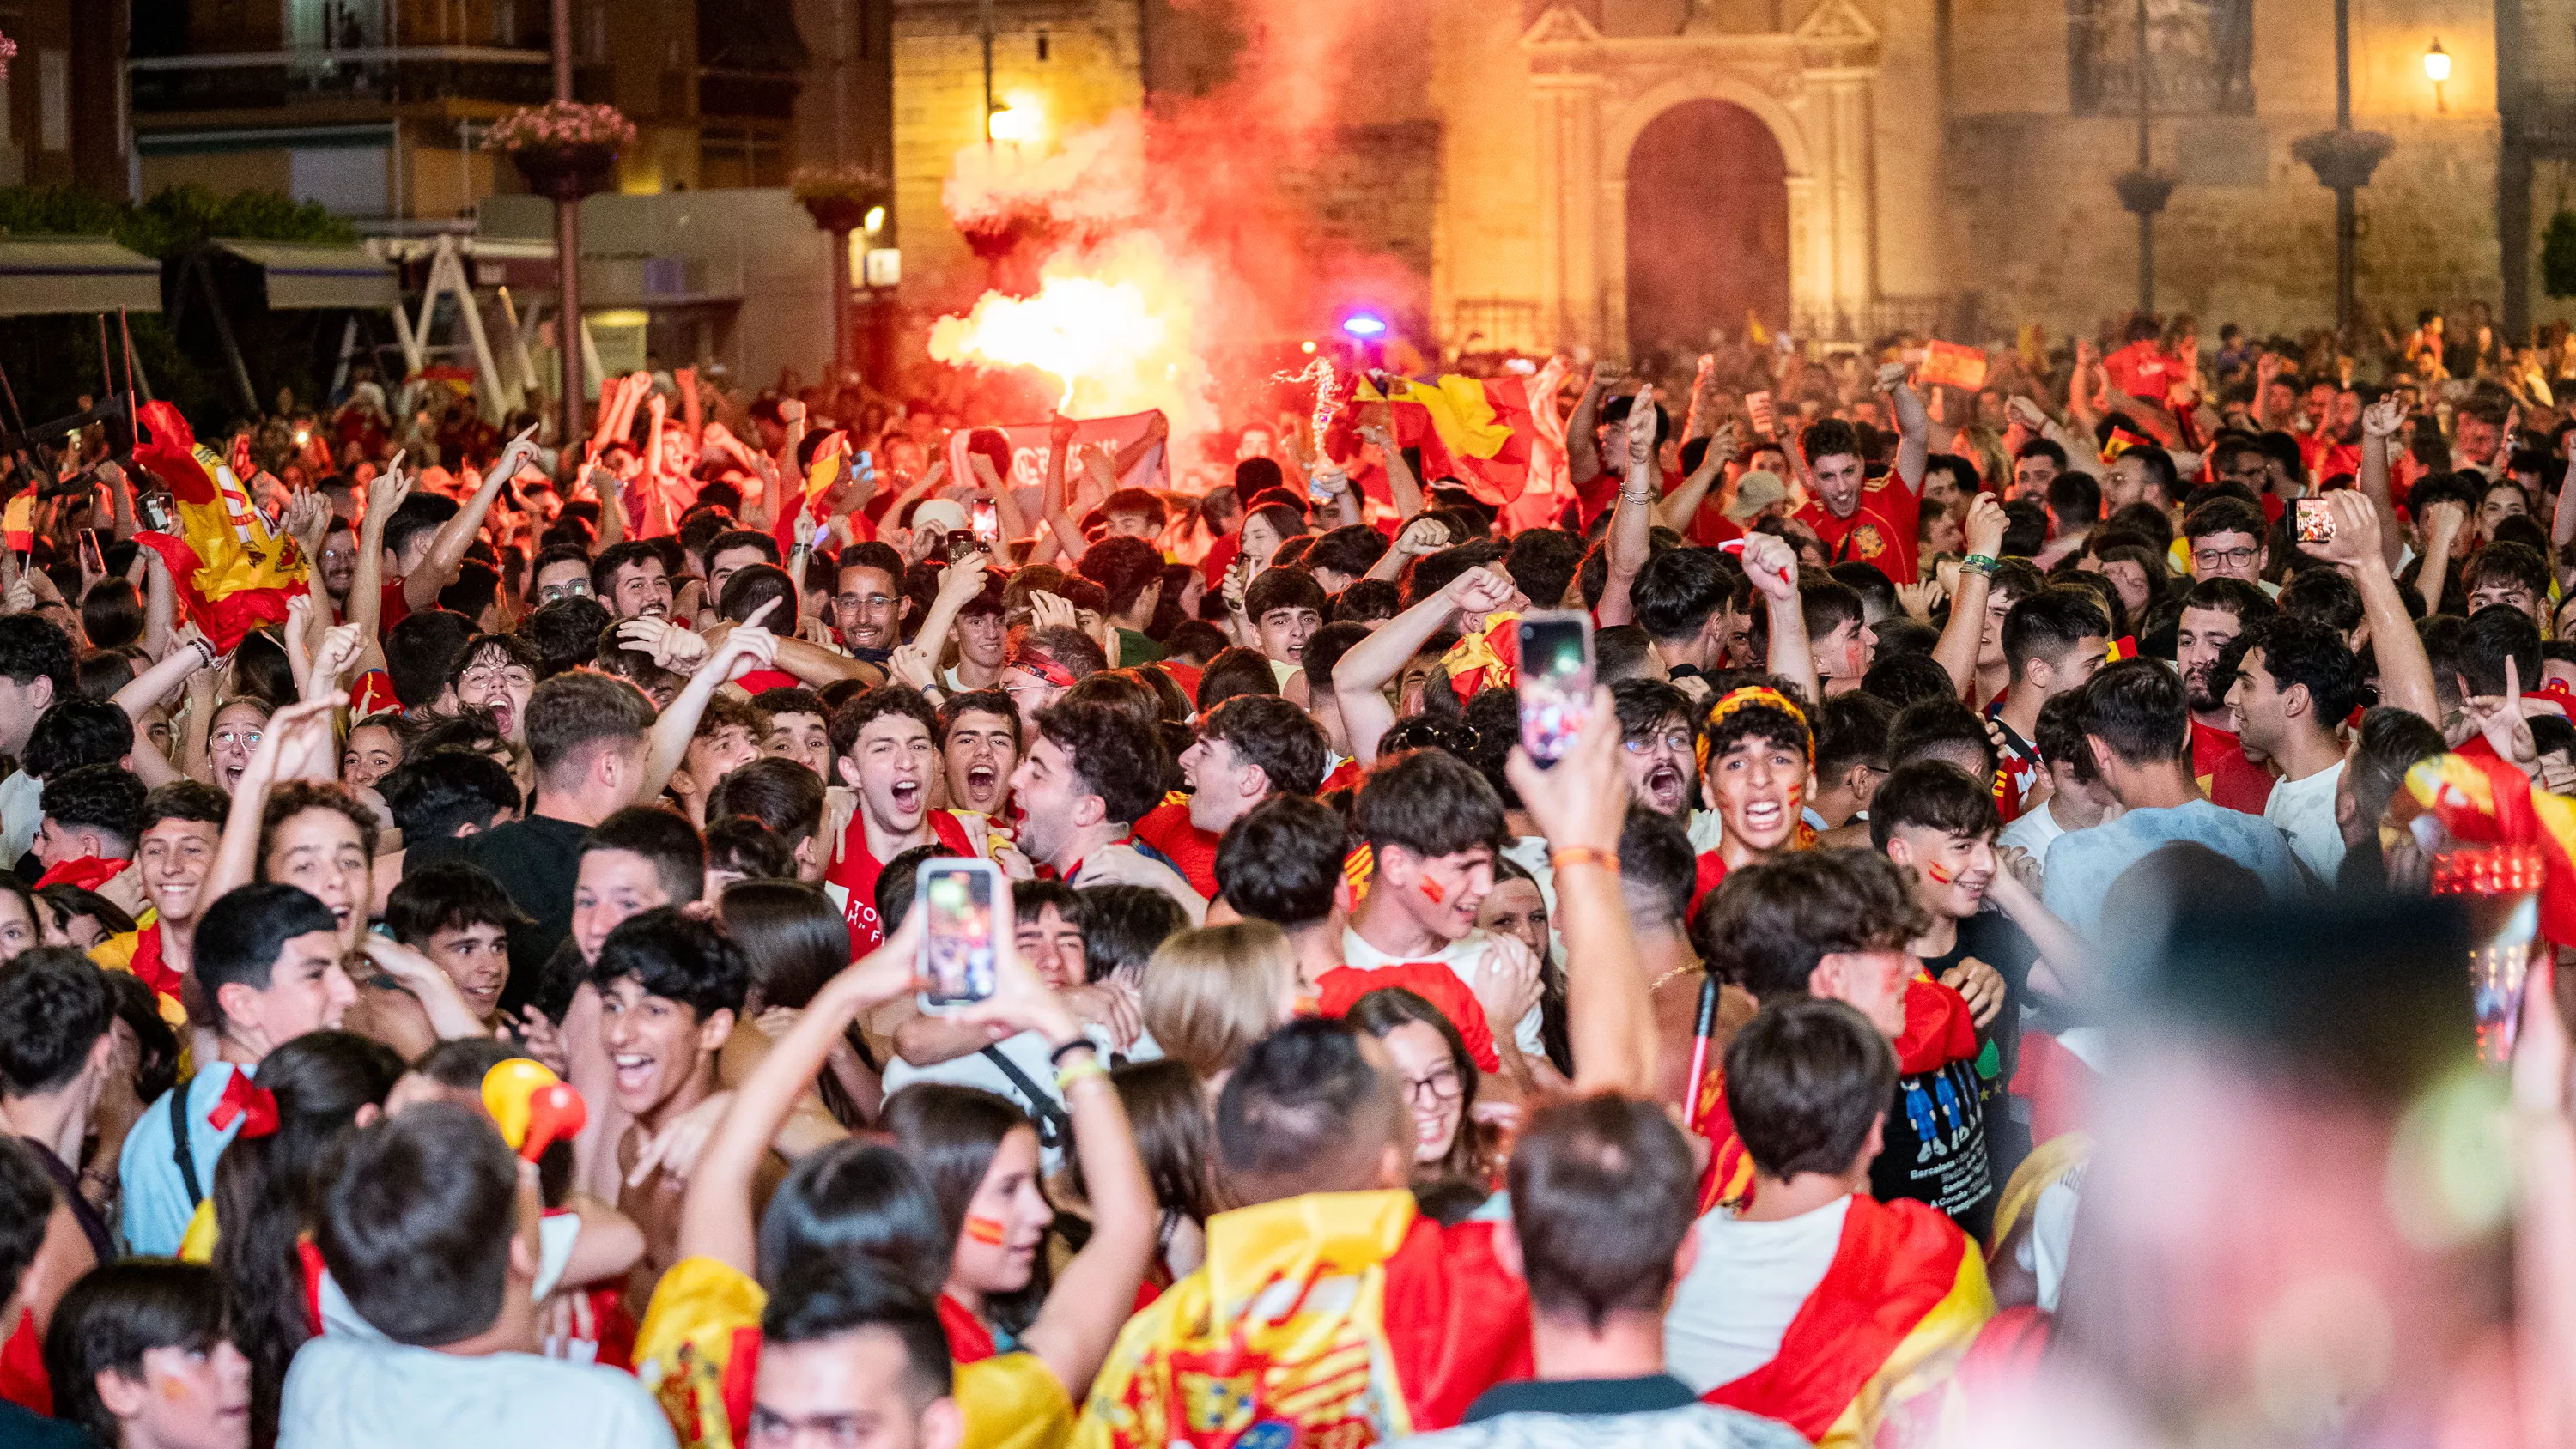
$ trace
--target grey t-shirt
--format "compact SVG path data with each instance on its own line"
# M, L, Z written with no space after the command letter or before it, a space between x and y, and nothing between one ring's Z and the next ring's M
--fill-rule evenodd
M2306 880L2282 829L2259 817L2198 800L2179 806L2133 810L2110 822L2062 835L2051 845L2044 869L2043 902L2064 922L2089 939L2098 939L2102 929L2101 913L2105 896L2118 876L2161 846L2177 842L2198 843L2254 872L2275 899L2302 891Z
M382 1341L329 1334L308 1340L294 1357L283 1387L278 1449L334 1449L354 1445L397 1449L676 1449L673 1431L658 1406L633 1376L614 1369L562 1362L519 1352L464 1357Z

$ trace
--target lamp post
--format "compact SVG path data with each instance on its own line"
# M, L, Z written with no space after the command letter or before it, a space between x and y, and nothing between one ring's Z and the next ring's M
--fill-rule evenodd
M2135 9L2135 82L2137 94L2136 166L2112 182L2124 208L2138 218L2138 312L2151 316L2154 310L2153 224L2155 215L2163 209L2177 183L2173 175L2153 169L2150 164L2150 124L2152 112L2152 76L2146 0L2138 0Z
M2336 192L2336 314L2339 333L2349 333L2357 321L2355 286L2357 227L2356 191L2368 185L2375 168L2393 148L2393 138L2382 132L2353 130L2351 119L2349 0L2335 0L2337 123L2335 129L2305 135L2292 144L2293 157L2312 168L2321 184ZM2433 72L2439 43L2426 58L2428 76ZM2448 74L2448 56L2442 55L2439 63L2443 76Z
M570 450L582 432L584 394L581 313L578 274L580 251L579 194L555 196L558 289L558 339L560 400L558 449ZM571 0L550 0L550 37L553 100L567 104L574 100Z
M2434 88L2437 113L2446 112L2447 108L2443 88L2451 73L2452 60L2436 36L2423 58L2424 71Z

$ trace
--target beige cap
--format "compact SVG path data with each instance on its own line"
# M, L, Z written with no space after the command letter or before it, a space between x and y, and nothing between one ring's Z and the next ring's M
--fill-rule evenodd
M1724 510L1725 517L1738 524L1749 523L1767 509L1786 500L1788 496L1787 486L1778 475L1768 470L1749 470L1738 479L1734 497Z

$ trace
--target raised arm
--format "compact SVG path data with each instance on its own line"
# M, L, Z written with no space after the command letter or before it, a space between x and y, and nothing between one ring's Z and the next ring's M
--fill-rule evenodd
M2410 710L2439 728L2443 720L2428 655L2386 562L2375 507L2349 489L2322 494L2332 514L2333 537L2303 548L2334 564L2353 581L2362 597L2378 671L2382 703Z
M1956 693L1965 699L1974 683L1991 585L1991 562L1996 560L2009 519L1993 494L1981 492L1972 498L1964 527L1967 557L1985 560L1975 572L1963 566L1958 575L1948 620L1932 654L1950 676Z
M2418 516L2425 526L2426 548L2415 586L2427 614L2440 613L2451 564L2451 545L2469 525L2467 506L2455 500L2443 500L2421 510Z
M1619 759L1621 746L1617 715L1608 688L1595 688L1588 716L1570 753L1550 768L1540 769L1517 744L1506 765L1506 773L1547 840L1555 879L1558 927L1566 947L1566 1018L1577 1092L1614 1091L1651 1098L1660 1079L1657 1037L1646 976L1634 967L1639 953L1617 868L1618 847L1630 795Z
M348 621L359 626L362 638L379 639L382 613L384 532L391 516L409 495L412 484L402 471L403 454L397 453L382 473L368 483L366 510L359 529L358 554L349 596Z
M413 611L434 608L439 594L454 577L501 488L535 453L534 435L540 425L534 423L510 442L476 491L458 513L439 528L422 566L406 577L404 591L407 604Z
M588 477L601 504L601 526L594 543L593 556L625 540L629 528L623 502L623 482L610 470L594 466L588 470Z
M1895 471L1908 490L1920 495L1925 477L1929 454L1930 419L1922 400L1907 380L1904 364L1890 363L1880 367L1875 384L1876 390L1889 397L1900 436Z
M150 788L185 778L178 769L154 744L140 722L147 711L202 671L210 671L216 659L212 647L192 632L192 637L179 647L174 648L118 692L111 701L123 710L132 728L130 751L136 775ZM142 549L144 555L156 557L150 549Z
M136 565L144 570L143 593L145 604L145 620L142 641L145 652L156 660L166 658L173 648L177 607L174 585L165 560L156 548L138 547Z
M2404 409L2394 396L2386 396L2369 406L2362 415L2362 459L2358 479L2359 491L2369 500L2378 519L2383 561L2390 570L2397 567L2400 550L2400 525L2395 512L2390 477L2392 439L2404 424ZM2553 557L2576 533L2576 504L2563 489L2553 519Z
M779 603L774 599L756 609L749 620L727 632L719 643L714 644L687 684L657 718L650 730L648 755L630 804L649 802L658 796L684 761L686 752L707 704L716 689L728 681L737 667L777 667L779 640L760 623Z
M1042 503L1054 546L1063 552L1069 565L1078 565L1087 547L1080 528L1071 511L1067 477L1067 459L1076 431L1075 422L1060 416L1055 419L1051 429ZM1039 561L1042 555L1032 552L1032 562Z
M1661 497L1658 461L1655 455L1653 389L1646 386L1633 399L1620 437L1625 446L1622 483L1607 537L1607 575L1597 617L1607 627L1631 622L1630 585L1649 559L1654 510Z
M1364 576L1392 582L1397 579L1408 561L1440 551L1452 545L1448 531L1438 520L1414 518L1403 525L1392 546L1375 561Z
M1700 465L1685 480L1681 486L1654 507L1652 523L1684 532L1700 512L1715 484L1740 451L1740 428L1730 419L1713 433Z
M336 774L337 754L333 725L334 711L348 702L345 693L285 705L272 715L234 790L216 858L204 883L202 898L209 901L257 879L262 818L270 791L280 780L301 778L328 780Z
M1768 671L1800 686L1811 708L1823 700L1805 625L1796 577L1796 555L1786 541L1770 534L1747 534L1742 558L1744 569L1765 604L1769 623Z
M1596 431L1600 404L1607 382L1597 364L1588 375L1585 388L1576 405L1567 426L1567 448L1570 482L1581 483L1599 475L1604 469L1599 453Z
M1488 569L1478 567L1467 570L1443 589L1385 623L1343 655L1333 671L1335 694L1355 756L1365 767L1375 762L1379 738L1394 722L1394 711L1382 692L1385 685L1462 609L1478 615L1507 607L1514 595L1510 584Z
M914 989L926 914L914 911L877 951L833 976L733 1092L732 1102L689 1171L676 1234L679 1256L714 1258L747 1275L754 1271L757 1230L752 1201L754 1182L771 1144L841 1040L848 1025L861 1014Z
M1410 520L1423 511L1425 499L1417 479L1390 429L1382 424L1370 423L1359 428L1361 438L1379 448L1387 475L1390 495L1400 520Z

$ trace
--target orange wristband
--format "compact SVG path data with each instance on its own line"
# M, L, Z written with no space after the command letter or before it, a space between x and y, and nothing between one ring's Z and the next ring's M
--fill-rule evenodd
M1587 846L1573 846L1552 851L1549 857L1552 868L1559 870L1578 865L1597 866L1614 875L1620 872L1620 862L1615 852Z

